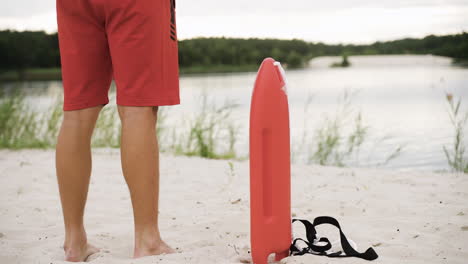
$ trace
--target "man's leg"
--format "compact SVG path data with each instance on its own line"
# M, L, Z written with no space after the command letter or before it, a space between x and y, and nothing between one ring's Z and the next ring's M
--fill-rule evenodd
M135 240L134 257L138 257L175 252L169 246L162 241L159 230L158 223L159 178L159 152L156 134L157 111L158 107L145 107L123 106L118 105L118 110L122 123L121 154L122 170L130 191L134 216Z
M64 248L66 261L83 261L90 255L98 251L96 248L88 244L86 234L83 223L83 217L91 171L91 150L90 143L93 130L98 116L102 106L99 106L80 110L70 111L64 111L64 117L58 138L56 149L56 169L63 212L65 227L65 237Z

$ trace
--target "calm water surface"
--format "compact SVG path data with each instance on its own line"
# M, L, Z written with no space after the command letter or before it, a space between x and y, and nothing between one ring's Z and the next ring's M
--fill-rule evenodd
M353 94L351 106L354 114L361 110L364 124L369 127L367 139L358 156L349 161L352 166L371 167L381 163L399 146L403 147L402 154L387 164L380 166L402 170L443 170L448 168L442 147L452 143L454 132L447 114L448 106L444 96L447 91L464 100L464 109L468 109L468 69L452 66L449 58L430 56L397 55L399 56L357 56L349 58L353 66L349 68L329 68L330 63L341 60L335 57L323 57L312 60L308 68L287 71L288 87L291 121L291 139L295 162L301 163L307 161L308 145L313 141L314 131L323 125L325 118L333 116L342 105L338 99L347 91ZM256 73L236 73L234 74L216 74L188 75L181 77L181 105L168 107L168 123L177 124L193 115L200 104L200 94L205 93L220 105L226 100L231 100L241 105L235 110L234 117L240 128L240 136L237 148L239 154L248 155L248 122L250 98ZM28 98L39 111L48 107L56 96L61 96L62 87L60 81L12 83L3 86L19 85L28 91ZM307 144L301 144L305 130ZM311 98L310 104L305 112L307 98Z

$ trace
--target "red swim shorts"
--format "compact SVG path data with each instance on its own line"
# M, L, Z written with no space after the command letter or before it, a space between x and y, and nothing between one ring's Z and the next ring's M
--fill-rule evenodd
M75 110L106 104L109 102L108 91L113 78L117 88L117 104L127 106L154 106L179 104L178 55L175 12L175 0L56 0L59 43L61 58L64 93L64 111Z

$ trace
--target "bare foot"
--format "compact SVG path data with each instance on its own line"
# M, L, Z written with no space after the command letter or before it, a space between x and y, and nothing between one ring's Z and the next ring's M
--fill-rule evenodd
M146 256L158 255L165 254L171 254L177 252L169 246L163 241L161 240L159 243L154 246L147 246L139 248L135 248L134 257L134 258L138 258Z
M64 247L65 249L65 260L71 262L83 262L87 260L89 256L98 252L99 252L99 249L90 244L85 244L85 246L83 247L74 247L76 248L68 247Z

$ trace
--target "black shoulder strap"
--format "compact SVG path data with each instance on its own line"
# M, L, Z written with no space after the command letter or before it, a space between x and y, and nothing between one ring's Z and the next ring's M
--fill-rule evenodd
M294 239L294 240L290 248L290 254L294 256L299 255L309 254L322 255L329 257L354 257L361 258L367 260L374 260L378 258L377 254L372 248L368 248L364 253L360 253L355 250L350 244L343 232L337 220L334 218L326 216L316 217L313 223L308 222L310 221L299 219L293 219L292 223L299 221L305 226L306 230L307 241L300 238ZM344 254L341 251L332 253L326 253L331 247L330 241L326 238L321 238L317 241L325 243L322 245L317 245L315 240L317 239L315 227L322 224L330 224L338 228L340 233L341 244ZM296 241L302 241L306 243L307 247L301 250L296 247Z

